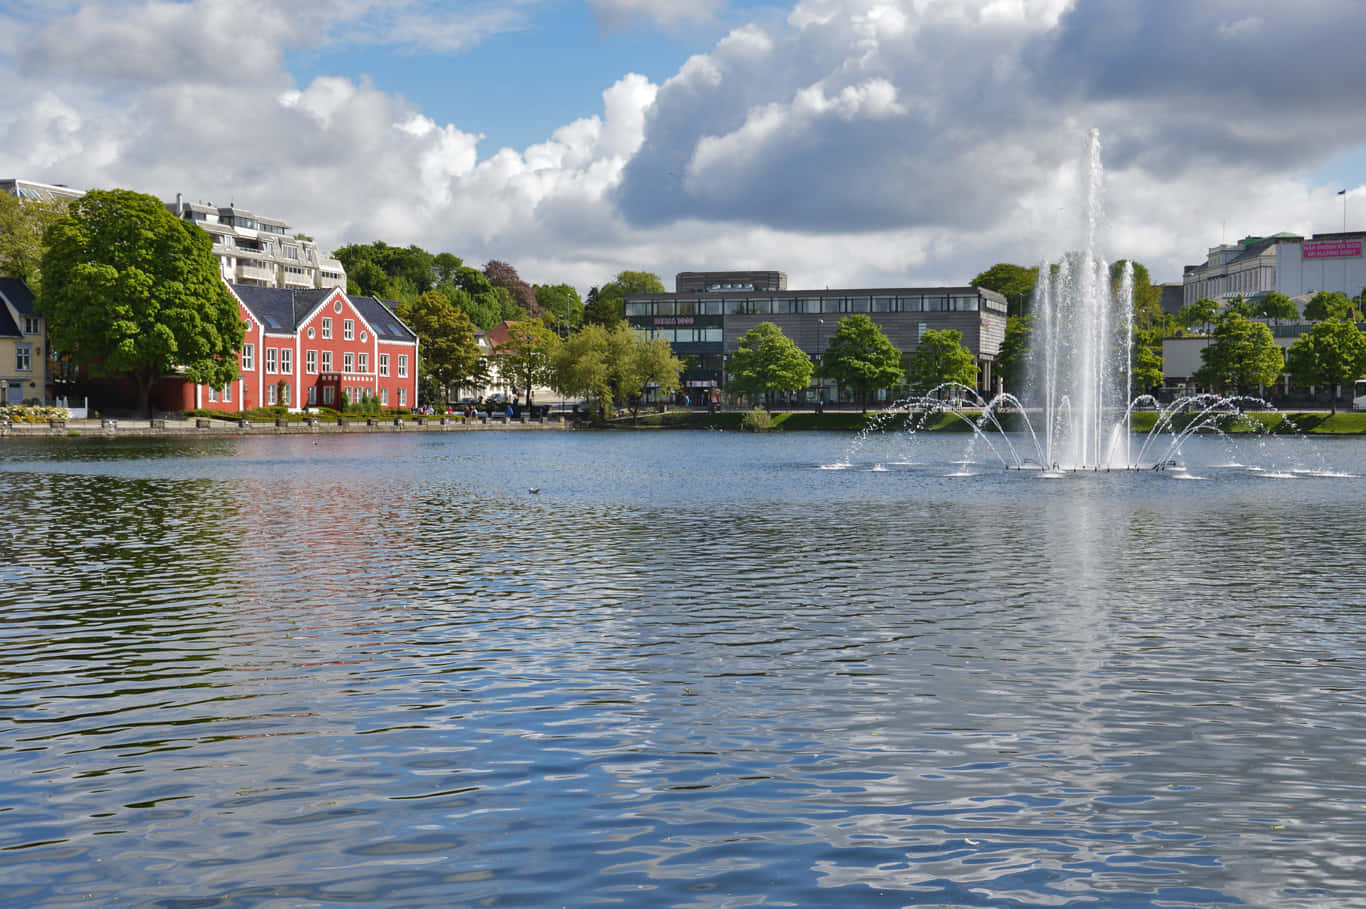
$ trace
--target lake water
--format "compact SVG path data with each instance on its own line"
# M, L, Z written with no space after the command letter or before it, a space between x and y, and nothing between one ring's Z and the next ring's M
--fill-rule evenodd
M1185 472L1120 472L1051 479L959 461L966 437L635 433L505 433L170 440L0 439L6 559L0 565L0 900L13 905L292 906L1277 906L1366 906L1366 574L1366 440L1188 441Z

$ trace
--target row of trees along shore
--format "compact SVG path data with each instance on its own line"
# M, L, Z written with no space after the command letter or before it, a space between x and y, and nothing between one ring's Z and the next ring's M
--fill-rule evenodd
M94 376L128 376L136 383L143 410L154 381L174 370L199 384L222 385L234 379L243 330L234 302L221 283L207 232L175 217L155 197L118 189L90 192L68 203L23 201L0 193L0 272L25 279L38 294L38 309L47 318L50 346L84 363ZM624 270L583 298L570 284L528 284L509 263L494 259L475 269L454 254L376 243L347 245L334 253L348 272L348 292L389 300L421 340L419 403L443 404L449 387L481 385L486 377L473 332L513 323L500 363L506 376L520 389L547 385L595 400L604 411L637 406L647 388L666 394L677 389L683 365L662 339L646 340L625 325L624 299L628 294L666 290L656 274ZM1366 341L1357 327L1365 296L1320 293L1305 306L1303 317L1317 323L1282 355L1266 323L1297 318L1294 304L1278 293L1220 304L1204 299L1183 308L1174 320L1162 314L1159 287L1151 283L1146 267L1133 262L1134 393L1162 384L1161 339L1172 329L1210 337L1195 381L1211 389L1245 391L1272 384L1286 371L1302 387L1348 383L1366 371ZM752 397L805 389L816 372L857 393L864 406L875 389L925 391L948 381L974 386L977 368L956 331L928 331L913 356L905 358L866 315L843 319L816 365L770 322L749 331L728 362L729 392ZM997 368L1008 388L1021 385L1032 338L1030 302L1039 269L1000 262L973 278L972 284L1001 292L1008 300L1008 322ZM1118 282L1123 260L1112 265L1112 280Z
M1151 283L1147 269L1137 261L1133 265L1134 364L1132 394L1140 394L1163 383L1162 340L1166 337L1206 337L1210 341L1201 351L1202 365L1191 378L1203 388L1245 394L1276 385L1286 373L1294 384L1311 390L1327 387L1331 410L1336 411L1337 399L1332 389L1366 374L1366 338L1357 325L1366 309L1366 287L1355 299L1340 292L1319 292L1304 305L1302 314L1289 297L1275 291L1252 299L1236 296L1222 303L1205 297L1183 307L1173 316L1164 314L1160 304L1161 288ZM998 369L1008 387L1019 387L1027 370L1032 334L1031 301L1039 269L1000 262L975 277L972 284L1001 292L1008 300L1007 334L998 358ZM1282 353L1267 322L1275 326L1300 319L1315 323ZM1111 279L1117 288L1125 263L1123 259L1111 266Z

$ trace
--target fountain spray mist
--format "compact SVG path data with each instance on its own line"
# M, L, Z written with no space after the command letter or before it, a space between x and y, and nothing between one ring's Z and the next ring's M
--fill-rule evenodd
M1043 410L1044 455L1047 465L1070 469L1099 468L1128 465L1127 427L1132 354L1132 266L1127 260L1113 290L1109 264L1097 254L1104 222L1101 147L1098 129L1089 131L1083 163L1084 206L1082 210L1084 247L1066 254L1058 263L1041 263L1033 301L1035 328L1034 354L1026 399Z

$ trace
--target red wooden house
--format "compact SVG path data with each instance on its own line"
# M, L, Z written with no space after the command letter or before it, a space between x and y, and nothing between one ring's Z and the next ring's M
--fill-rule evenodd
M282 405L294 410L311 406L338 407L340 401L358 402L369 396L385 407L404 408L416 405L418 341L416 335L398 319L390 305L374 297L350 297L338 288L300 289L229 285L247 327L239 358L239 377L223 389L170 380L162 389L161 406L167 410L207 409L234 413L262 406Z

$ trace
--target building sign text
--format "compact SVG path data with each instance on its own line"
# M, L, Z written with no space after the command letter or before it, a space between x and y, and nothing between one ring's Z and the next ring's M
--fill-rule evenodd
M1334 241L1304 242L1302 249L1302 255L1304 259L1334 258L1358 256L1362 255L1362 240L1351 240L1349 241Z

